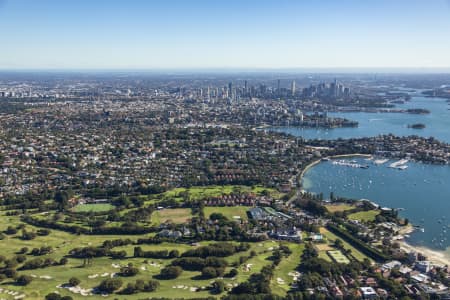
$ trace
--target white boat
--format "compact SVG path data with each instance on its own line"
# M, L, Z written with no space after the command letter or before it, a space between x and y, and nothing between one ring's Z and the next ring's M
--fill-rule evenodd
M396 162L391 163L389 166L390 168L394 168L398 169L403 170L409 167L405 165L409 160L407 159L403 159L401 160L400 160Z
M377 159L372 162L376 165L381 165L389 161L389 159Z

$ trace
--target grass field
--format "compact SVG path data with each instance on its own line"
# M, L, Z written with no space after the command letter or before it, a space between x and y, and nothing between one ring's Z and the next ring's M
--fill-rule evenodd
M350 210L355 208L355 206L349 204L345 204L343 203L341 204L333 204L325 205L325 206L330 213L339 212Z
M380 212L377 210L370 210L368 211L363 211L355 213L348 215L348 218L351 220L356 220L364 222L369 222L374 221L376 217Z
M185 223L191 218L192 218L192 214L191 209L187 208L177 208L175 209L166 209L160 210L153 212L151 216L152 224L155 226L165 222L170 221L176 224L180 224Z
M277 199L282 197L284 195L273 189L259 186L255 186L249 187L250 186L230 185L223 186L213 186L182 188L176 188L166 192L161 195L164 198L168 198L177 200L182 202L183 197L187 197L192 200L197 200L210 197L217 197L222 195L226 195L234 193L251 193L260 194L266 191L273 197Z
M114 206L108 203L100 203L98 204L81 204L74 206L72 210L75 212L100 212L107 211L111 210L115 208Z
M366 258L369 258L344 240L340 239L343 243L344 248L347 249L351 250L351 255L357 259L359 261L363 261L365 257ZM320 232L326 237L327 237L330 247L338 237L334 234L326 229L326 228L321 227L323 228L320 228ZM330 259L325 251L321 251L323 252L319 252L319 257L326 259L325 257L328 257L327 261L331 261L331 259Z
M71 296L75 299L128 299L132 300L152 298L203 298L223 295L212 295L206 288L210 286L213 280L200 278L200 272L183 271L182 275L175 280L159 280L160 286L154 293L140 293L132 295L121 295L117 294L106 296L96 295L82 296L59 286L68 282L71 277L78 277L81 281L80 288L89 290L99 285L102 280L111 276L118 272L120 267L131 263L140 269L139 275L127 278L121 278L124 286L139 279L147 280L160 273L161 268L170 264L172 259L146 259L132 257L134 245L115 247L115 251L126 250L127 258L117 260L106 257L92 258L92 265L84 266L82 259L76 259L68 256L70 250L81 247L94 246L99 246L106 240L129 238L133 240L143 237L152 236L156 233L142 235L78 235L52 229L48 236L38 236L32 240L21 240L21 231L12 235L5 235L4 239L0 241L0 254L8 259L13 257L24 247L28 248L26 256L27 260L38 258L28 253L34 248L50 245L53 249L53 253L38 257L43 259L51 258L57 261L64 257L68 257L68 263L64 265L58 265L32 270L18 270L19 275L25 274L30 275L34 278L30 284L24 287L19 286L11 279L5 279L0 284L0 299L12 300L15 296L5 293L5 291L15 291L20 295L24 295L24 299L37 300L52 292L57 292L63 296ZM238 253L225 258L230 264L239 262L240 256L249 256L251 251L256 251L257 255L251 258L242 265L237 267L239 274L234 278L224 278L225 285L230 288L246 280L253 274L260 271L262 267L273 263L268 259L272 254L273 249L277 247L278 243L271 241L257 243L250 243L252 248L245 252ZM190 197L200 198L228 193L240 192L244 193L251 192L258 194L266 191L264 187L218 186L214 187L198 187L187 189L177 189L167 192L163 197L177 197L182 200L184 196L179 194L187 191ZM178 208L158 210L151 215L151 224L156 225L170 220L175 223L182 224L192 217L191 209ZM211 207L205 209L207 216L217 210L232 220L236 214L243 219L247 219L246 211L249 207ZM170 250L177 249L182 253L193 247L187 244L164 243L156 245L140 245L144 251ZM294 254L279 264L280 276L288 282L289 278L282 277L298 264L300 249L293 247ZM20 221L20 216L6 216L6 211L0 211L0 231L2 232L9 226L25 225ZM114 207L108 204L89 204L76 206L73 211L83 212L92 211L92 212L107 211ZM56 217L56 212L39 212L35 211L33 217L46 219ZM36 231L40 228L25 223L26 231ZM83 222L73 219L72 223L81 226L87 226ZM121 226L121 222L108 222L107 226ZM283 195L274 190L267 189L269 193L279 196ZM202 241L200 246L214 242ZM148 199L156 202L162 198ZM199 292L193 292L194 288L199 288ZM229 266L226 273L233 267ZM283 288L279 293L285 293ZM65 223L61 218L60 223Z
M290 256L282 260L275 270L274 275L271 282L271 288L273 293L280 296L285 296L290 289L290 284L292 284L294 280L294 275L296 275L296 270L299 265L301 261L301 256L303 252L304 248L304 244L288 243L288 246L292 252Z
M351 262L350 261L340 250L332 250L327 252L330 257L337 263L347 264Z
M246 213L250 207L242 206L235 206L233 207L205 207L204 209L205 215L208 219L212 213L220 213L222 214L230 220L235 220L234 216L239 216L241 220L247 220L248 218L247 213Z
M0 285L3 290L16 291L20 294L24 294L26 300L42 300L48 293L56 291L63 295L71 296L75 299L125 299L134 300L153 297L178 298L193 298L213 296L206 290L195 292L190 289L210 286L212 281L199 278L200 272L193 272L183 271L182 275L175 280L160 280L161 286L154 293L140 293L126 296L116 294L105 297L98 295L84 297L57 286L68 282L71 277L78 277L81 281L80 288L89 289L95 287L104 279L119 271L117 264L123 266L132 263L140 269L139 275L128 278L122 278L123 286L138 279L147 280L158 274L163 267L171 263L170 259L146 259L132 257L134 245L115 247L115 250L125 250L128 256L124 259L116 260L106 257L94 258L91 266L83 267L83 260L69 257L67 264L62 266L54 266L33 270L19 271L19 274L33 275L34 279L28 286L22 287L18 286L10 279L4 280ZM52 230L48 236L38 236L33 240L27 241L20 239L20 231L14 235L6 235L4 240L0 240L1 254L7 258L14 256L23 247L28 247L29 251L35 247L50 246L54 249L53 253L40 257L58 260L67 255L71 249L78 247L95 246L101 245L104 240L110 240L122 238L136 239L143 236L96 235L92 236L70 234L56 230ZM251 247L248 251L235 254L225 259L231 263L239 261L239 257L244 255L248 256L253 249L258 254L250 259L244 264L252 265L248 270L242 265L238 267L239 273L234 280L229 278L224 279L225 284L230 288L235 285L248 279L251 274L260 271L262 267L271 263L268 259L271 255L273 250L278 244L271 241L259 243L251 243ZM183 252L193 247L186 244L164 243L157 245L142 245L142 250L169 250L176 249ZM4 212L0 212L0 231L4 231L9 225L14 226L21 224L18 216L5 216ZM0 292L0 299L15 299L12 295ZM34 226L26 225L28 231L38 230ZM187 212L176 214L181 217L186 217ZM214 243L205 241L199 244L203 245ZM36 258L30 255L26 255L28 260ZM229 271L230 267L225 271Z

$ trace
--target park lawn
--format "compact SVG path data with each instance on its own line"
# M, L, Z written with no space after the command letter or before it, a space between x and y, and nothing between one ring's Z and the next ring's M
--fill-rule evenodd
M62 295L68 295L80 300L82 297L67 290L55 287L67 282L72 277L78 277L81 281L80 286L84 289L92 288L98 285L101 281L119 270L112 265L117 264L122 266L132 263L139 268L145 267L145 270L141 269L139 275L129 278L122 278L123 286L138 279L148 280L159 273L162 267L170 264L171 259L147 259L147 264L143 258L132 258L134 245L116 247L116 250L126 250L128 257L121 260L114 260L107 257L94 258L91 266L83 267L83 260L71 258L65 266L55 266L33 270L19 271L20 274L33 275L37 277L26 287L19 287L9 280L5 280L2 284L2 288L26 294L26 299L43 299L46 294L57 291ZM0 242L2 249L2 255L11 256L21 247L26 246L30 249L44 245L51 245L56 249L53 253L43 257L51 257L58 260L69 252L74 247L97 246L107 239L124 238L120 236L78 236L55 230L52 230L49 236L37 238L31 241L23 241L15 236L7 236L5 240ZM204 280L199 278L200 272L193 272L183 271L182 275L175 280L159 280L161 287L154 293L141 293L129 296L114 295L109 297L120 299L140 299L148 297L185 298L204 297L211 296L208 291L192 292L190 287L208 287L212 280ZM240 277L234 280L225 278L225 283L230 287L247 279L253 273L260 270L263 265L270 263L266 258L271 255L271 251L262 252L263 247L258 247L256 243L252 243L252 249L262 253L248 261L254 264L254 268L247 274L240 273ZM193 247L185 244L164 243L157 245L140 245L145 250L167 250L178 249L181 253ZM105 299L101 295L88 296L89 299ZM247 255L250 250L246 253L237 253L232 261L237 261L239 255ZM1 294L1 298L10 299L8 294ZM215 242L202 242L201 245L207 244ZM181 289L172 287L184 285ZM88 277L96 274L95 278ZM26 226L31 230L32 226ZM28 259L33 258L27 255ZM101 276L108 273L105 277Z
M332 251L328 251L327 255L328 254L332 259L333 260L337 263L347 264L351 262L350 261L340 250L331 250Z
M151 218L153 226L156 226L165 222L170 221L176 224L181 224L186 223L191 217L192 219L192 212L190 208L178 208L174 209L165 209L154 211L151 216Z
M326 261L331 263L332 262L333 262L329 255L328 255L326 251L319 251L318 253L318 257L324 259Z
M265 242L252 244L252 248L257 254L256 256L252 257L241 265L239 266L238 270L238 274L236 277L236 281L239 282L247 281L251 275L251 274L260 272L263 267L272 263L269 259L272 255L274 249L278 247L278 243L274 241L267 241ZM245 266L250 265L249 271L245 271Z
M111 210L115 208L116 207L108 203L99 203L97 204L79 204L72 208L74 209L71 209L75 212L103 212Z
M335 250L334 249L329 243L317 243L313 245L316 247L316 248L318 252L318 257L323 259L329 262L333 262L327 253L327 251L331 250Z
M295 272L301 261L301 256L304 250L305 246L304 244L288 243L288 247L291 249L292 253L289 257L282 259L280 263L276 268L271 283L271 288L273 293L280 296L286 296L287 292L291 289L290 285L293 283L293 276L287 275L292 272ZM284 282L284 284L279 284L276 278L281 278Z
M248 220L247 211L251 208L247 206L235 206L233 207L206 207L204 208L204 212L207 219L213 213L220 213L226 217L230 220L236 220L235 216L239 216L241 220Z
M337 212L341 212L353 209L356 207L354 206L349 204L343 203L339 204L331 204L325 205L326 209L331 213Z
M266 191L273 197L278 199L282 197L283 194L271 188L267 188L260 186L254 186L230 185L219 186L215 185L216 186L201 186L186 188L176 188L168 191L162 194L162 198L169 198L174 199L178 201L183 201L183 193L187 192L188 196L191 200L197 200L206 198L211 197L217 197L223 195L228 195L234 193L254 193L260 195L265 191Z
M380 211L376 210L370 210L368 211L364 211L353 213L349 215L348 214L348 219L353 220L357 220L363 222L370 222L374 221L377 215L379 215Z
M134 253L134 247L139 247L144 251L158 251L167 250L169 251L174 250L178 250L180 254L184 253L185 251L190 250L194 248L196 248L196 246L191 246L187 244L182 244L163 242L165 243L157 244L153 244L149 245L145 244L139 245L128 245L116 247L114 247L114 251L121 251L123 250L127 252L127 257L133 257ZM153 259L149 258L148 260L151 261L153 260L162 261L162 259Z
M91 266L83 266L83 259L68 258L68 263L62 266L58 265L40 269L19 271L19 274L26 274L36 276L28 286L22 287L17 286L9 278L0 284L3 289L13 290L26 295L24 299L42 299L48 294L56 291L65 296L71 296L75 299L137 299L156 297L173 298L193 298L213 296L209 291L192 292L190 287L208 287L214 279L206 280L199 278L200 272L192 272L184 271L180 277L174 280L158 280L161 285L158 290L152 293L140 293L126 296L116 294L105 297L98 295L83 297L78 294L74 294L66 289L56 287L67 282L72 277L78 277L81 281L80 288L89 289L95 287L104 279L119 271L115 264L122 266L132 263L139 268L144 267L137 276L126 278L122 278L123 286L138 279L148 280L159 273L162 267L169 265L173 260L132 258L134 245L129 245L115 248L115 250L124 250L128 253L126 259L116 260L107 257L93 258ZM40 258L52 258L58 261L69 253L72 248L91 246L99 246L106 240L129 238L133 240L151 235L77 235L52 229L48 236L38 236L33 240L27 241L20 239L21 231L14 235L5 235L5 240L0 240L1 254L8 258L13 256L21 247L28 247L29 250L43 246L52 246L54 250L51 254L45 255ZM277 247L279 243L272 241L257 243L251 243L251 249L245 252L238 253L226 259L230 262L238 261L240 256L250 254L251 250L256 251L257 255L249 259L245 264L252 264L250 271L244 271L243 265L238 267L239 274L234 279L224 278L225 285L229 288L248 279L250 275L260 271L262 267L273 263L268 259L272 254L273 249ZM164 243L157 245L140 245L143 250L167 250L178 249L181 253L193 247L185 244ZM16 226L22 223L18 216L7 216L3 210L0 214L0 231L5 230L9 225ZM13 299L13 296L0 292L0 298ZM37 227L26 224L26 229L30 231L37 231ZM200 245L210 244L215 242L203 241ZM184 215L191 215L191 211L187 210ZM27 255L28 260L34 259L32 255ZM174 288L174 286L183 286L183 288ZM226 271L227 272L233 267L229 266Z
M70 295L76 299L85 298L64 289L56 288L59 284L66 283L73 275L81 280L80 288L89 289L98 286L102 280L121 270L112 264L116 264L121 266L131 263L140 269L139 273L135 276L126 278L119 277L123 282L122 288L138 279L147 280L160 273L161 268L170 264L171 260L156 260L152 263L149 258L149 263L145 263L143 258L135 258L120 260L113 260L109 258L102 257L93 259L92 265L87 267L82 267L82 260L72 259L68 265L26 271L20 272L24 274L33 275L38 277L30 284L22 289L27 295L26 299L42 299L47 294L54 291L58 291L62 295ZM160 283L158 290L152 293L140 293L133 295L119 295L115 294L108 297L114 299L140 299L150 297L191 298L200 296L204 297L209 296L209 291L195 292L190 291L189 287L206 287L210 284L210 280L197 279L201 272L194 272L184 271L176 280L158 280ZM105 299L100 294L86 297L90 299ZM178 289L172 287L181 285L188 286L188 288ZM40 276L50 276L50 279L41 279ZM13 289L13 285L8 285L7 289Z
M345 249L350 249L351 251L351 255L356 259L361 262L366 258L370 260L370 258L369 258L354 247L347 242L341 238L338 237L334 234L325 228L321 227L320 229L320 233L321 233L326 237L327 237L329 244L330 242L330 247L334 242L335 240L339 238L343 243ZM321 256L324 258L326 257L324 256L328 256L326 252ZM327 258L331 261L329 257Z

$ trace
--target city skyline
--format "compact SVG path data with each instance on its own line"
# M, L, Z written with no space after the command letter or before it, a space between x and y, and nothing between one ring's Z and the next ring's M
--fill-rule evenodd
M15 1L0 1L0 27L4 28L0 64L0 70L47 69L157 70L162 69L197 70L364 70L368 69L428 71L438 69L447 71L450 67L450 42L446 37L450 35L450 5L448 1L363 1L301 1L238 1L216 2L199 0L186 2L177 0L165 1L134 1L130 2L114 1L39 1L19 0Z

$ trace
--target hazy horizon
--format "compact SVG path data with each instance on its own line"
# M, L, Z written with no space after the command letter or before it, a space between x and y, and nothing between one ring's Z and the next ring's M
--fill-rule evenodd
M233 0L224 2L203 0L183 1L179 0L157 1L112 1L0 0L0 25L3 29L0 56L0 69L5 70L168 70L216 70L355 69L415 69L422 72L426 69L450 70L450 8L450 0L425 1L415 0L343 1Z

